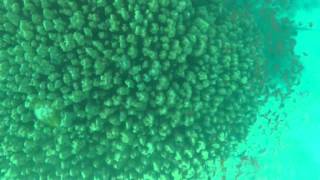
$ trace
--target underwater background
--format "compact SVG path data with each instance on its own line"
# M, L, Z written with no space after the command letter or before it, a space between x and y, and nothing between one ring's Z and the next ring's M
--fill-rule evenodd
M177 179L201 180L206 179L268 179L320 179L319 103L320 89L317 85L320 79L318 71L320 52L317 45L320 39L320 2L316 0L164 0L21 0L0 0L0 179Z
M319 49L316 45L320 38L320 31L319 26L320 20L319 13L320 15L319 1L288 1L291 7L286 9L289 16L298 26L298 32L295 38L296 42L295 53L299 55L304 68L301 77L300 84L296 87L294 92L286 103L284 107L280 109L276 108L279 101L274 99L268 102L264 107L256 123L252 126L249 134L247 138L237 149L225 164L225 170L222 170L222 166L218 163L220 169L213 179L273 179L277 180L288 179L292 180L301 179L320 179L320 156L319 152L320 146L319 133L320 123L319 110L320 90L316 83L320 80L318 72L320 54ZM264 112L276 112L276 116L280 115L281 121L280 126L275 131L273 123L271 126L265 120ZM246 154L246 158L241 158L239 154ZM267 118L275 119L275 115Z

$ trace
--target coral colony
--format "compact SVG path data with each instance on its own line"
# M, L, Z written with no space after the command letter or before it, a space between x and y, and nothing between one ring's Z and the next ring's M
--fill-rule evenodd
M264 44L254 19L248 14L229 11L222 1L218 0L207 2L187 0L76 0L3 0L0 4L0 141L0 177L10 179L197 179L205 177L211 170L208 165L213 159L226 157L234 145L246 136L248 127L255 121L257 110L262 103L259 97L266 95L263 69L266 59L262 50Z

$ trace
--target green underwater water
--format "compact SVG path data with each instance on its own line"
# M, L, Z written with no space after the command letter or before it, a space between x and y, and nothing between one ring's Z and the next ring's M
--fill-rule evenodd
M317 1L296 1L290 3L290 9L286 9L285 13L298 25L297 29L298 31L295 37L296 44L294 51L299 57L303 67L299 85L295 87L293 92L283 106L278 98L272 98L262 108L255 124L250 128L250 132L246 140L242 142L225 163L224 166L219 165L215 166L220 168L213 179L275 179L279 180L286 179L294 180L299 179L320 179L319 169L320 165L319 149L320 145L319 136L319 108L320 92L317 83L320 77L316 72L319 65L319 52L316 45L319 40L319 32L318 25L320 21L319 16L319 7ZM266 112L271 112L271 116L265 116Z
M312 93L308 78L315 79L313 70L303 60L312 53L303 48L303 32L316 32L316 27L312 24L296 20L297 13L315 6L316 2L279 1L183 0L87 0L75 1L53 0L0 0L0 179L201 179L317 179L320 175L309 171L316 171L320 161L318 155L316 109L318 94ZM313 112L307 110L312 101ZM297 107L299 103L304 104L305 109Z

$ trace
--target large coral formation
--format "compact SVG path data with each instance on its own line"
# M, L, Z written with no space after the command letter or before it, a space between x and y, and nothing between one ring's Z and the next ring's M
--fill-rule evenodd
M230 150L231 145L246 136L247 128L254 121L259 102L259 97L263 92L262 71L256 71L264 64L259 34L249 16L244 17L236 13L229 12L220 1L213 1L205 5L201 3L194 4L191 0L115 0L105 1L23 0L5 0L0 5L0 35L0 98L0 140L1 144L0 155L0 176L8 178L27 178L74 179L87 178L106 179L110 178L121 179L153 178L160 179L184 178L197 179L209 170L206 165L214 158L226 156ZM32 105L32 99L49 104ZM50 114L37 115L42 110Z

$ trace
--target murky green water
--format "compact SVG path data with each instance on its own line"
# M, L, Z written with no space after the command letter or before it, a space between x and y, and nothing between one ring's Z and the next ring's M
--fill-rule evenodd
M79 1L49 0L0 0L0 164L0 179L277 179L296 179L310 177L296 172L295 166L291 164L290 175L281 176L284 161L299 161L297 155L306 147L317 148L310 140L299 148L293 146L305 140L293 138L300 121L292 121L287 118L300 111L294 109L299 101L311 93L304 88L306 65L303 60L310 53L307 49L297 50L302 42L299 36L302 32L316 32L316 22L297 20L298 12L314 9L316 2L265 1L181 0L83 0ZM282 146L290 146L297 151L291 156L286 156ZM310 159L310 167L318 159ZM305 151L307 155L317 152ZM302 122L308 124L308 119Z

